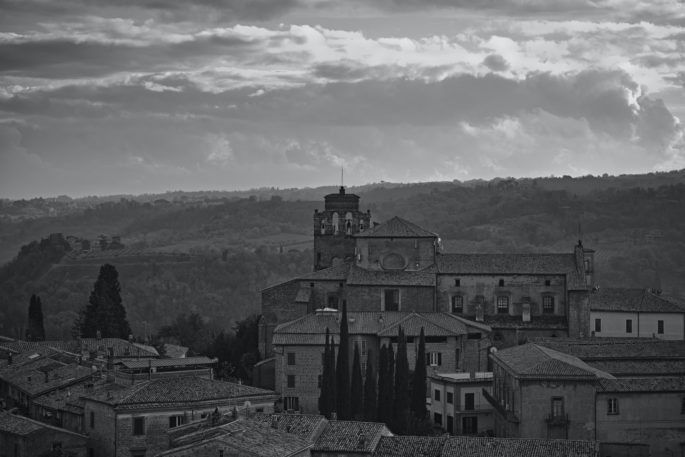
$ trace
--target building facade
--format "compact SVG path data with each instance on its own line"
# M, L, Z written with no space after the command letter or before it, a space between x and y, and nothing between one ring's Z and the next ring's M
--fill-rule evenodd
M493 408L483 395L483 390L490 391L492 386L493 372L468 372L466 373L433 373L430 377L430 400L429 415L434 424L442 428L452 435L485 435L494 436Z

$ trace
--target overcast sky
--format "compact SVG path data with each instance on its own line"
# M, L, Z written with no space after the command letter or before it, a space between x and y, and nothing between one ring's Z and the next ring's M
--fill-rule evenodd
M464 180L478 178L647 172L685 167L685 143L681 119L685 119L685 2L679 0L245 0L0 0L0 197L13 198L67 194L72 196L210 189L242 189L265 186L298 187L337 184L343 166L346 184L387 181Z

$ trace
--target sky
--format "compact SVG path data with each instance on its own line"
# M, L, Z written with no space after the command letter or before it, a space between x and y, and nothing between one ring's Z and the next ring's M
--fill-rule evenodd
M171 190L229 190L262 187L301 187L339 184L341 168L346 186L383 181L408 182L570 175L640 173L685 168L685 0L117 0L0 0L0 198L156 193Z

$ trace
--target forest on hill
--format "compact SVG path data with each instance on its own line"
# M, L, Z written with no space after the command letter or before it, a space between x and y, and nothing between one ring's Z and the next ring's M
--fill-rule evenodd
M336 187L313 189L265 189L242 192L177 193L114 199L108 198L2 201L0 208L0 260L7 262L0 270L0 334L19 336L26 325L29 299L33 293L41 295L48 339L69 336L75 315L85 302L102 263L111 263L119 269L123 301L136 336L151 335L183 313L197 313L219 331L259 310L260 289L311 270L312 211L323 208L323 195L337 191ZM569 252L580 237L585 245L596 250L597 276L600 286L656 287L671 295L684 296L680 280L685 274L685 171L616 177L549 178L407 184L381 183L347 190L361 196L361 210L371 209L373 221L381 222L397 214L441 235L446 252ZM98 239L118 237L116 248L98 249ZM76 240L92 240L93 249L86 253Z

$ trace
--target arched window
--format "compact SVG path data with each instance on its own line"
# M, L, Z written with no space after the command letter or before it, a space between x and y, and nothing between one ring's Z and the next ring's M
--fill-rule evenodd
M321 219L321 224L320 231L321 229L321 234L325 234L326 228L326 221L325 219Z
M332 223L335 235L339 233L339 217L337 213L334 213L332 219Z
M345 228L346 234L350 235L352 232L352 227L353 217L351 212L347 212L345 216Z

